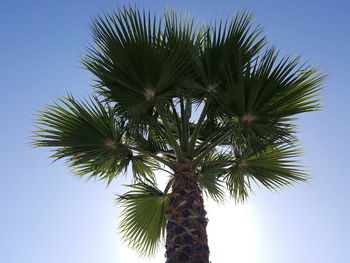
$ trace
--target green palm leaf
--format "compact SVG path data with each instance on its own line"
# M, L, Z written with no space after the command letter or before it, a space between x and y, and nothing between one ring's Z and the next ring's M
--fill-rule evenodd
M217 153L210 153L204 160L200 165L198 181L205 194L210 197L217 202L223 202L225 199L225 194L223 182L220 178L225 172L225 164L228 159Z
M192 36L188 28L185 35L174 31L178 29L176 21L169 17L165 19L165 26L162 20L133 8L124 8L105 16L95 19L92 27L94 46L88 50L88 54L83 60L83 65L98 78L98 91L110 100L116 102L134 117L144 114L156 103L162 101L176 92L175 86L182 82L182 77L187 65L188 54L183 51L187 49Z
M261 153L256 153L250 149L246 149L236 156L234 163L227 168L226 173L223 178L227 185L230 193L236 200L244 201L251 190L251 183L254 182L262 185L271 190L277 189L299 181L306 181L308 177L306 173L302 171L302 166L298 165L296 161L301 155L301 150L298 149L291 145L281 145L277 147L272 147L270 146Z
M268 49L261 59L249 62L245 69L241 71L239 76L236 75L236 70L235 65L229 64L225 65L225 91L217 96L230 113L244 120L250 116L250 120L256 120L270 118L276 119L291 116L300 113L318 109L318 100L315 96L317 95L324 78L317 68L300 65L300 58L285 57L278 61L278 53L273 49Z
M261 37L262 29L258 27L253 27L252 19L252 15L246 12L242 12L235 15L232 20L220 21L208 26L204 35L203 36L203 44L199 51L199 59L196 59L195 68L198 75L198 80L202 87L204 92L210 96L214 93L219 91L223 82L223 70L226 64L235 65L235 72L231 73L239 74L246 64L250 62L266 43L266 37Z
M225 75L223 88L219 92L214 95L225 117L225 122L232 126L233 134L236 138L241 138L252 147L256 147L256 150L260 150L267 145L272 144L279 144L284 142L293 141L294 126L290 122L295 119L295 115L300 113L317 110L319 106L317 95L324 80L324 76L318 69L300 65L300 58L285 57L278 61L278 52L270 48L261 58L247 64L244 69L237 73L236 64L225 64Z
M121 173L125 173L130 163L132 164L132 169L136 178L140 177L142 178L146 177L153 180L153 173L150 167L157 164L147 157L135 155L124 142L124 135L125 131L123 125L117 121L113 108L103 105L95 98L89 99L91 101L79 102L69 96L60 98L55 101L53 105L43 107L43 110L39 112L36 131L33 144L38 147L54 147L54 152L53 157L56 159L66 158L70 166L76 175L81 176L87 175L101 179L105 179L110 183L114 177Z
M124 239L129 245L137 250L141 255L149 255L154 254L159 243L164 239L166 222L166 211L169 200L167 193L164 193L154 186L149 185L145 183L137 183L139 184L128 185L132 189L123 195L118 196L117 200L123 209L121 216L122 218L120 225L120 229Z

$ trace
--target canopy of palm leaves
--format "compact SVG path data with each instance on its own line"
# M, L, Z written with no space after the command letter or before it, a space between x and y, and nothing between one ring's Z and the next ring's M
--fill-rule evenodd
M266 39L262 34L261 28L253 26L251 13L237 13L233 19L200 25L190 17L169 11L161 18L146 12L126 7L93 20L92 31L93 43L83 58L83 65L96 76L95 95L86 100L76 100L71 96L59 98L39 112L35 133L34 145L54 148L53 158L66 160L76 175L102 179L109 183L119 175L131 169L134 180L128 192L117 197L124 210L120 228L127 242L144 254L153 253L159 241L164 235L165 215L172 179L171 175L164 191L157 189L155 170L172 171L178 162L190 162L200 173L199 182L206 194L219 202L224 200L225 187L232 197L239 201L246 200L253 182L274 189L308 178L295 162L300 152L295 146L294 126L292 122L298 114L319 109L317 95L324 78L317 68L301 64L299 57L280 57L275 49L265 47Z

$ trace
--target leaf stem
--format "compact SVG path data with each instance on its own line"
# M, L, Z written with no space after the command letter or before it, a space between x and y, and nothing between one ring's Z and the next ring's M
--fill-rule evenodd
M189 153L193 153L195 148L195 146L199 133L203 125L205 116L206 116L207 110L209 105L208 101L207 103L206 101L202 111L197 123L195 127L195 129L191 137L190 138L188 149Z
M220 136L226 131L224 130L226 129L222 128L221 129L217 131L218 132L212 134L207 137L207 139L200 143L201 144L194 149L194 154L192 155L195 155L199 153L200 151L201 153L202 148L203 148L211 141Z
M176 123L177 133L180 135L182 131L181 132L181 127L180 120L179 116L176 110L176 108L174 104L172 98L171 101L170 105L173 111L173 114L175 118Z
M181 149L178 143L177 142L175 137L173 133L165 115L164 114L163 110L158 108L157 110L158 110L160 118L164 126L166 131L166 135L168 139L169 144L172 146L176 156L179 161L184 160L185 158L184 154Z
M129 149L136 151L143 154L151 157L167 166L173 169L175 168L175 166L172 162L168 161L161 157L155 154L145 150L143 150L139 148L131 146L128 146Z
M210 151L211 151L222 142L232 134L232 132L233 131L229 130L222 136L215 141L210 144L204 151L197 156L193 162L194 165L196 165L204 159L206 155L210 153Z

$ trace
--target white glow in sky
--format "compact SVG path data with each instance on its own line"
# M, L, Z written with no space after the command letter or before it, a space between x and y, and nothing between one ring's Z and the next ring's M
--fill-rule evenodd
M210 258L212 262L227 262L229 256L232 260L232 262L249 263L258 262L259 254L259 246L260 233L258 232L256 219L250 206L229 202L224 206L219 206L211 201L207 207L209 221L208 228L209 245L211 250Z

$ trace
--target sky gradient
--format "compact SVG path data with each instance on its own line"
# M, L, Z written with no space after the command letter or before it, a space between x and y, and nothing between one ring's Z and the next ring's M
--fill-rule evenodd
M122 193L121 183L125 183L129 179L121 177L107 188L103 182L88 182L71 176L63 161L51 164L50 152L44 149L31 149L30 139L35 113L43 105L50 103L50 99L70 92L75 96L87 96L91 91L92 77L80 64L79 60L89 42L91 18L104 12L129 3L148 9L159 14L167 7L189 12L197 18L210 20L229 16L237 11L245 9L254 11L256 23L261 25L269 38L269 45L279 48L283 54L301 54L310 64L317 65L328 74L328 80L322 93L323 111L303 115L298 122L300 138L306 153L304 161L314 178L308 183L300 184L275 192L257 188L244 205L236 205L232 202L220 207L211 202L207 203L209 223L208 231L212 262L267 263L316 263L347 262L349 258L350 234L350 179L346 166L348 153L346 149L350 144L348 132L350 128L348 102L350 95L349 81L350 5L347 1L280 1L275 0L217 1L178 0L168 1L127 1L87 0L35 1L3 0L0 4L0 24L1 128L0 239L0 263L118 263L164 262L162 247L157 257L147 260L138 258L137 254L122 243L117 229L120 211L115 204L115 193Z

